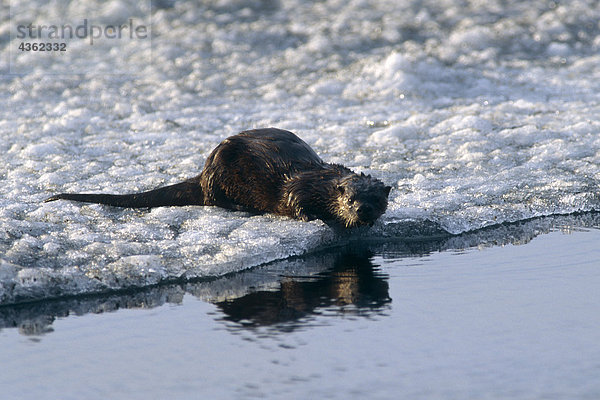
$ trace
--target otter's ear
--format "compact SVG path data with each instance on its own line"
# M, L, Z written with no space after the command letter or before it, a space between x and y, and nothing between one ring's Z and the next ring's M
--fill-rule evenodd
M386 196L389 196L390 191L392 187L390 186L385 186L384 190L386 194Z
M338 185L337 188L340 194L344 194L345 190L344 186L342 185Z

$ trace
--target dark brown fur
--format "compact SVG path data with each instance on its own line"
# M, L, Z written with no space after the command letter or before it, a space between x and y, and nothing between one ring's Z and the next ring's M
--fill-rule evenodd
M347 227L370 225L385 212L390 186L386 186L380 181L364 174L358 175L342 165L325 163L307 144L291 132L273 128L245 131L226 139L214 149L208 158L200 175L180 183L137 194L118 195L106 194L60 194L45 200L50 201L62 199L105 204L114 206L139 208L165 206L204 205L262 213L267 212L304 220L319 219L338 222Z

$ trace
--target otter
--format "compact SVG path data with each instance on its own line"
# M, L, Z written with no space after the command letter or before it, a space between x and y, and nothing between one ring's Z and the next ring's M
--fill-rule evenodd
M140 193L119 195L113 194L89 194L63 193L47 198L46 202L60 199L103 204L117 207L148 208L164 206L183 206L187 205L216 206L228 209L258 213L272 213L306 221L320 219L327 223L333 222L349 228L365 225L371 226L385 212L391 187L368 175L357 174L342 165L326 163L315 153L311 147L292 132L274 128L246 130L224 140L210 154L200 175L175 184Z

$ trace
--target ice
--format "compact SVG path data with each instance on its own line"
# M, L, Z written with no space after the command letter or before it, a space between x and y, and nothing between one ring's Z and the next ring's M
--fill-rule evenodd
M257 216L210 207L161 208L147 211L63 202L41 203L46 198L60 191L129 193L178 182L198 174L211 150L223 139L245 129L272 126L292 130L313 147L322 158L374 176L393 186L388 210L372 230L354 232L358 237L397 237L463 233L498 224L541 216L599 209L600 116L600 9L583 0L563 5L547 1L469 2L447 0L415 2L251 2L192 3L180 1L156 3L152 11L152 52L131 42L119 47L119 54L86 51L76 46L62 58L50 59L31 53L13 59L16 74L8 74L9 40L0 41L0 102L0 150L3 156L0 165L0 303L149 285L165 280L222 275L338 243L341 237L320 221L307 223L269 215ZM13 7L15 21L41 23L63 16L75 20L99 6L110 21L129 13L139 18L149 11L127 1L73 3L60 11L54 2L30 0ZM8 32L9 12L1 14L0 30ZM60 74L75 67L88 71L78 75ZM124 69L137 72L134 76L113 74Z

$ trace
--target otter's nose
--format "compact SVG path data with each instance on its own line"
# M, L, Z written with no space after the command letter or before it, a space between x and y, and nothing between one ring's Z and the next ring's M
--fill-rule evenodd
M364 204L360 206L357 211L357 215L360 216L358 217L364 220L367 217L371 216L373 209L370 205L366 204Z

